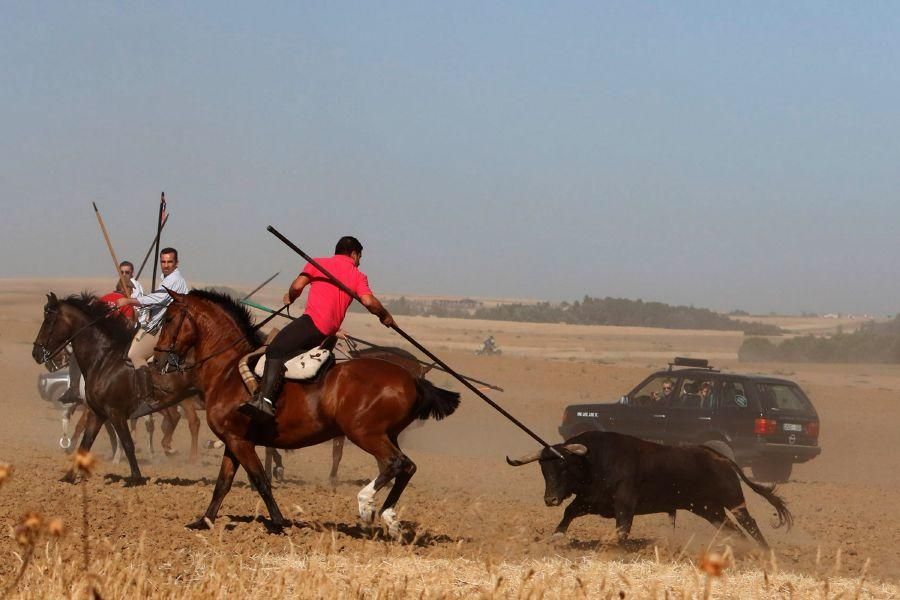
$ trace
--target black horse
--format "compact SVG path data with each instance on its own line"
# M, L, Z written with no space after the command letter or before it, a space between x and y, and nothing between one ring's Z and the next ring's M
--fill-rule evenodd
M111 422L126 454L131 472L126 484L133 485L145 483L138 466L128 420L138 405L133 367L126 363L125 357L132 339L132 331L120 316L90 294L84 293L59 300L55 294L49 293L44 308L44 319L33 346L33 357L39 365L51 359L58 350L70 342L85 378L86 402L89 409L83 437L79 449L89 451L101 427L107 421ZM193 385L189 373L163 374L153 373L154 388L167 397L165 404L200 393ZM61 480L71 483L75 480L74 467Z

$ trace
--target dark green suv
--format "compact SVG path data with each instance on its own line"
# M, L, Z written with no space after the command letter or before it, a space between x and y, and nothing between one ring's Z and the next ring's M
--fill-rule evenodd
M721 372L710 367L707 360L678 357L666 369L653 373L616 403L569 405L565 410L559 431L564 439L588 430L614 431L665 444L703 444L715 449L744 467L750 466L755 480L781 482L788 480L794 464L808 461L822 453L818 444L819 418L810 400L796 383L782 378Z

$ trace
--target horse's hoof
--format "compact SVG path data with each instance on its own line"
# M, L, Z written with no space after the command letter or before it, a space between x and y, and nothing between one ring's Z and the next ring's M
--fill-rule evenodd
M402 532L399 518L393 508L388 508L381 515L382 520L387 530L388 535L394 540L398 540L402 538Z
M165 448L167 449L164 449L164 452L167 457L170 457L175 456L179 454L179 451L176 449Z
M212 529L212 521L206 517L202 517L197 520L186 525L185 526L186 529L195 530L207 530Z
M550 544L559 545L566 543L566 534L560 532L556 532L547 539Z
M147 477L130 477L126 479L124 487L128 488L129 487L134 487L146 485L150 479Z
M69 472L61 478L60 479L59 481L63 483L74 484L75 482L75 477L74 473Z
M279 482L283 482L284 480L284 468L282 467L275 467L274 471L273 472L274 479Z

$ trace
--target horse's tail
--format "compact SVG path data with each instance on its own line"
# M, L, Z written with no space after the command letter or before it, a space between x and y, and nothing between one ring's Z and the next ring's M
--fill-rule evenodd
M424 378L416 378L417 398L414 413L419 420L425 420L431 417L438 421L454 413L460 402L460 394L455 392L437 387Z
M786 524L789 531L793 524L793 518L785 502L781 497L774 493L776 485L768 486L760 484L751 480L744 474L742 469L735 463L729 460L733 469L749 488L767 500L776 510L779 521L774 527L778 528Z

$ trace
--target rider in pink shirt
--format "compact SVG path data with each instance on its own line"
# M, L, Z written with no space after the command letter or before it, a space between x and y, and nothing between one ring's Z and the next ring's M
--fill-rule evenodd
M291 304L306 287L310 289L304 314L281 330L266 350L265 368L260 388L254 398L242 404L238 410L259 421L272 420L275 415L275 406L284 374L284 363L291 358L318 346L328 337L338 332L352 300L351 296L332 283L319 269L308 264L294 281L284 297L284 304ZM334 256L314 259L328 272L360 297L364 306L387 327L394 325L393 318L371 291L366 275L358 269L363 247L355 237L345 236L337 242Z

